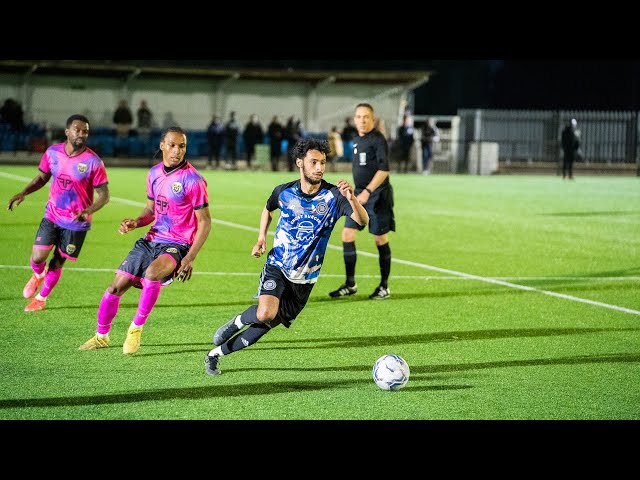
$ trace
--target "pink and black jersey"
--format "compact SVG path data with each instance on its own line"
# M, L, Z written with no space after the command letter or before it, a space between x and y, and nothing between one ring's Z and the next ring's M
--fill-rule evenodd
M103 161L94 151L87 147L80 155L69 157L64 149L65 143L50 145L43 155L39 165L39 171L52 174L52 179L48 201L46 205L44 217L63 228L75 231L88 231L91 227L91 215L84 221L75 221L74 218L78 213L91 205L94 199L94 189L108 183L107 173Z
M164 164L160 163L151 168L147 177L147 198L155 202L155 222L144 238L144 240L161 243L175 243L192 245L197 228L196 210L208 207L207 182L195 168L186 161L184 165L168 173L164 169Z

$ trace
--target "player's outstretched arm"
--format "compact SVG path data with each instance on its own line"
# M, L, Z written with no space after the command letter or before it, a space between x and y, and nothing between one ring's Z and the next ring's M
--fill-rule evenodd
M7 207L8 210L11 211L22 203L27 195L38 190L44 186L48 182L51 177L50 173L39 172L39 175L32 179L25 189L12 197L9 201Z
M273 212L270 211L265 207L262 212L261 217L258 239L256 243L252 249L252 256L258 258L265 253L266 249L266 239L267 233L273 217Z
M193 264L201 248L208 237L211 230L211 219L209 207L206 207L195 211L196 218L198 222L197 229L193 243L190 248L189 251L181 261L180 265L176 272L176 277L178 281L184 282L190 280L193 270Z
M128 233L130 231L140 227L143 227L149 224L155 219L154 210L154 200L147 199L147 204L137 219L125 218L120 224L119 229L119 233L124 234Z
M108 185L104 184L96 188L97 199L87 208L77 213L75 219L78 221L85 221L91 215L100 209L109 202L110 196Z

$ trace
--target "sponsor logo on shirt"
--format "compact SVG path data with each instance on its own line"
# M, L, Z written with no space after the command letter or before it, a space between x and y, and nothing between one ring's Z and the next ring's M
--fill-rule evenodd
M168 210L168 207L169 203L165 196L159 196L156 200L155 202L156 206L156 210L161 214L166 214Z
M61 187L65 190L69 190L71 185L73 184L73 181L70 176L66 175L67 174L63 174L58 177L58 182Z
M311 238L313 234L314 223L307 221L302 221L298 223L298 230L296 235L296 239L302 242Z

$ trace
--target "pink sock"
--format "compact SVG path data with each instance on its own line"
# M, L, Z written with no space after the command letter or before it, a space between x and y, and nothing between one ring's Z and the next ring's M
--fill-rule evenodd
M108 334L110 330L112 322L118 311L121 297L116 295L110 294L107 289L103 296L98 309L97 319L97 333L102 334Z
M138 326L144 325L159 296L161 285L161 281L151 281L143 278L142 283L143 288L140 297L138 308L133 320L133 323Z
M32 259L30 257L30 265L32 269L37 275L41 275L44 271L46 266L46 261L41 263L34 263Z
M56 270L49 270L45 276L43 283L43 286L40 292L40 297L47 297L53 289L58 282L61 276L63 268L60 268Z

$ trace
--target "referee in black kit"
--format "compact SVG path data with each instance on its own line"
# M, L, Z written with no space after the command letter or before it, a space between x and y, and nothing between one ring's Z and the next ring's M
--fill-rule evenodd
M391 294L388 284L391 264L391 253L388 236L388 231L395 231L395 222L393 210L393 190L389 178L389 151L386 139L374 126L375 118L374 109L369 103L360 103L355 107L354 122L359 134L353 140L353 149L352 171L357 199L364 206L369 216L369 232L374 235L375 243L379 252L380 284L368 298L373 299L387 299ZM364 228L347 217L342 232L343 252L346 274L346 282L328 295L334 298L353 295L358 291L355 279L355 270L357 257L355 241L357 232Z

